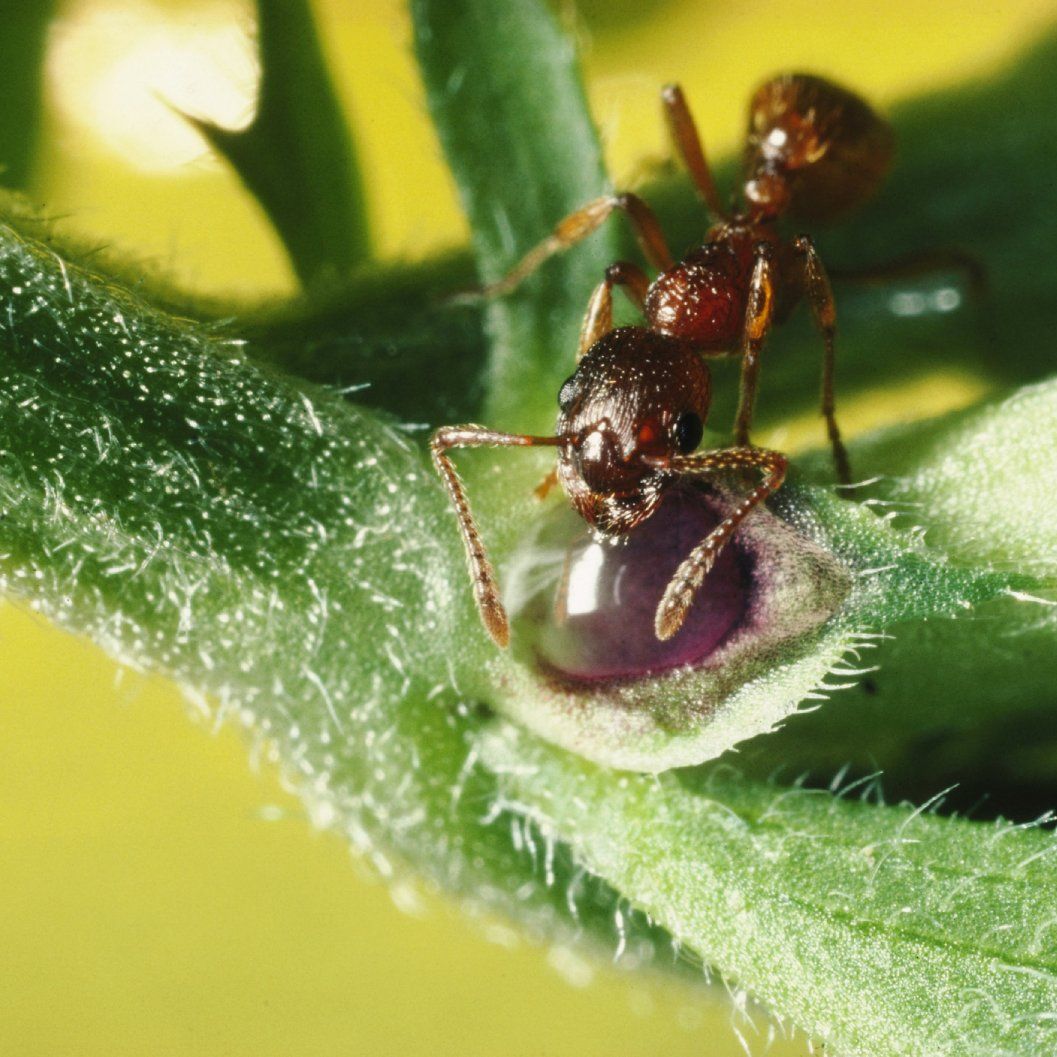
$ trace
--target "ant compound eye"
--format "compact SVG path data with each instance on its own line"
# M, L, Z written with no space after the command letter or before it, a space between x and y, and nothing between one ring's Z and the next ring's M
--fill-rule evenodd
M563 411L567 411L579 393L580 389L579 381L575 373L564 381L559 391L558 398L559 408Z
M688 411L681 414L676 422L674 432L675 440L679 450L683 454L689 454L697 448L703 438L703 423L701 417L696 412Z

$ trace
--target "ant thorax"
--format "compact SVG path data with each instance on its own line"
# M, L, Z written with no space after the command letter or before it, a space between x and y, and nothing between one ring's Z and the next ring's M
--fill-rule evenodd
M775 228L769 223L757 223L745 218L735 218L710 229L706 242L673 267L661 273L651 285L647 294L644 310L649 325L659 332L687 340L703 353L726 353L735 351L744 328L748 295L758 252L769 247L772 260L777 264L784 255L782 242ZM775 279L779 280L780 268L776 267Z

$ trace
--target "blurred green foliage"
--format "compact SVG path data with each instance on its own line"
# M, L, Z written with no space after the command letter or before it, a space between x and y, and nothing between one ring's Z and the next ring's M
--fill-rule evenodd
M303 286L335 285L370 254L363 194L352 138L334 92L308 0L257 0L259 50L262 73L256 112L250 125L236 132L187 116L217 151L229 160L250 192L258 199L283 241Z

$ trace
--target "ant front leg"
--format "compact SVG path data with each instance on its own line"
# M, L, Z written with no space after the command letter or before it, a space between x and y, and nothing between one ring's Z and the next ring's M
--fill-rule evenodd
M582 326L578 345L577 360L578 362L594 343L613 329L612 308L612 290L614 286L622 286L632 304L642 313L650 281L644 271L632 262L620 261L610 266L606 271L604 280L595 290L589 302Z
M670 133L697 190L698 194L714 218L722 220L729 217L724 208L711 172L697 128L680 86L676 84L669 84L662 89L661 96Z
M758 386L760 354L767 334L773 322L775 295L775 284L772 246L762 242L755 248L755 262L746 303L746 311L741 343L738 350L741 361L741 371L739 401L735 422L734 437L736 445L747 446L750 442L750 433Z
M483 624L497 646L506 647L509 641L509 622L500 598L493 568L487 556L461 481L447 451L457 447L477 447L558 445L558 438L500 433L473 424L442 427L433 434L430 441L430 450L434 466L442 479L456 512L464 544L476 602Z
M674 573L655 614L655 635L661 641L672 638L682 626L697 593L719 554L739 525L754 508L782 486L789 461L781 453L764 449L737 447L712 452L673 458L669 469L677 473L694 474L736 469L754 469L762 473L763 479L705 539L695 547Z
M832 288L824 266L809 237L801 236L794 241L794 248L802 257L802 273L803 285L814 316L823 338L824 347L821 392L821 412L826 421L828 435L831 445L838 483L845 486L851 482L851 471L848 457L835 416L835 401L834 388L836 311Z
M660 271L670 270L674 262L658 220L648 205L635 194L624 193L597 198L560 221L551 235L528 252L503 278L481 289L480 294L485 297L503 296L511 292L553 255L572 247L598 229L615 210L620 210L628 216L635 236L650 266Z

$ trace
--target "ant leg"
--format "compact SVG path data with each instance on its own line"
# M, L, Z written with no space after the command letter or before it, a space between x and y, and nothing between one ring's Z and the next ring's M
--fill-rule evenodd
M645 302L650 283L649 279L643 269L631 262L625 261L618 261L607 268L605 275L605 282L612 287L621 287L632 304L641 314L644 310Z
M577 356L578 362L592 345L612 329L612 290L614 286L621 286L635 307L641 312L644 307L649 281L643 270L633 263L621 261L610 266L606 271L604 280L595 290L589 302L580 333Z
M755 248L755 263L747 297L746 312L741 342L738 351L742 363L738 409L736 414L734 434L735 443L740 446L748 445L758 385L760 353L773 320L775 296L775 284L773 268L773 251L769 245L762 243Z
M781 486L785 478L788 462L783 454L770 450L744 447L727 449L671 459L670 469L679 473L693 474L734 469L752 469L760 471L764 478L705 539L695 547L680 565L669 582L655 615L655 635L662 641L672 638L682 626L697 593L719 554L739 525L752 510Z
M552 469L540 482L533 490L533 494L538 501L544 501L558 482L557 469Z
M558 438L499 433L474 425L440 427L430 439L430 450L434 466L443 481L456 512L465 548L477 606L484 626L497 646L504 647L509 643L509 622L500 598L493 568L486 554L461 481L447 451L457 447L558 445Z
M676 84L668 84L662 90L661 97L670 134L697 189L699 198L705 203L710 213L717 219L727 219L728 215L724 208L711 172L697 128L680 86Z
M549 237L529 251L503 278L479 290L480 296L491 297L508 294L552 256L573 246L597 230L613 211L620 210L627 214L634 234L650 266L661 271L670 269L674 262L658 220L648 205L638 196L628 193L597 198L560 221Z
M553 610L554 623L560 626L564 625L568 619L568 593L572 567L572 551L571 547L565 551L560 578L558 582Z
M825 268L809 237L800 235L794 242L795 250L802 255L803 285L817 324L822 334L824 347L821 393L821 413L825 417L838 483L845 486L851 482L851 471L848 457L835 416L835 398L834 393L836 312L832 289Z
M578 363L593 344L612 329L612 306L611 285L607 279L595 288L588 305L580 331L576 359Z

